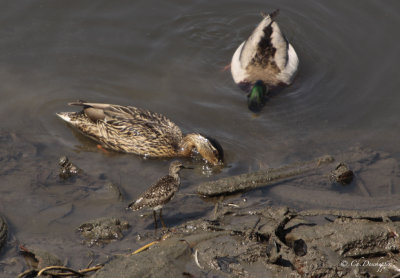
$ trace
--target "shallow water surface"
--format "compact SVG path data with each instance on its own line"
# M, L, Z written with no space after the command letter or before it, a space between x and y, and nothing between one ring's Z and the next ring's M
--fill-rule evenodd
M397 1L297 1L293 0L215 1L59 1L22 0L3 2L0 14L0 82L1 151L0 212L5 216L10 226L9 245L0 255L4 263L0 268L12 277L23 269L23 262L11 263L12 257L17 257L16 243L39 246L46 243L46 248L69 260L69 264L75 268L84 267L90 259L86 247L75 230L82 222L102 216L119 216L133 224L123 240L103 247L93 247L95 262L101 262L108 254L125 253L143 244L136 236L152 232L152 217L139 218L139 213L126 212L124 208L133 199L167 171L170 160L144 160L136 156L112 153L106 154L96 148L95 144L70 128L55 116L56 112L77 110L65 104L78 99L137 106L164 114L180 126L184 132L197 131L216 138L224 148L227 166L219 173L205 175L200 163L194 163L196 169L182 171L182 189L171 205L165 207L165 220L171 227L186 220L208 215L213 209L214 203L194 196L196 183L212 178L222 177L314 158L329 153L343 152L356 145L386 152L396 159L400 158L399 126L400 85L398 62L400 58L398 33L400 5ZM270 99L260 114L254 115L246 108L246 97L233 82L230 73L222 70L230 61L235 49L251 32L261 19L260 11L272 11L279 8L280 12L277 21L298 54L300 61L299 73L292 85ZM305 185L273 192L266 190L249 193L246 204L261 203L307 207L309 197L319 199L318 206L323 206L325 198L332 198L331 194L312 195L313 185ZM57 160L65 154L91 177L87 180L62 182L57 177ZM344 198L325 203L338 208L354 208L360 197L344 191ZM118 185L124 198L122 202L104 185L110 181ZM369 208L384 207L394 208L393 201L383 205L375 202ZM230 200L240 202L242 196L235 196ZM389 191L385 198L396 199Z

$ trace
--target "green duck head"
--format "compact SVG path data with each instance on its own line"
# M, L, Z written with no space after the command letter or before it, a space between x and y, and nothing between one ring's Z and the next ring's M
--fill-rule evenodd
M267 92L267 88L263 81L259 80L254 84L254 85L248 95L248 107L251 111L255 112L259 112L263 106L264 106Z

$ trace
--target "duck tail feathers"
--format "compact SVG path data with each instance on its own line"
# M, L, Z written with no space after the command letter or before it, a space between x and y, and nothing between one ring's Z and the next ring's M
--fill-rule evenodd
M271 13L263 12L261 12L261 16L263 16L265 18L270 17L271 19L271 21L273 21L279 13L279 9L277 9Z
M71 122L72 120L71 116L71 112L60 112L55 114L63 120L67 122Z
M87 102L83 100L79 100L74 102L69 102L68 105L75 106L85 106Z

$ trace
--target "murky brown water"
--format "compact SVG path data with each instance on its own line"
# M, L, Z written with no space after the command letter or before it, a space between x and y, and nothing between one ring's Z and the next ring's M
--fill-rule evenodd
M91 249L100 260L110 253L125 253L140 246L135 236L152 230L152 218L140 218L137 213L125 212L126 204L167 171L169 160L144 160L132 155L113 154L107 155L96 149L95 144L75 133L55 116L55 112L74 110L65 103L79 99L138 106L165 114L187 132L196 131L216 137L225 149L227 167L218 176L226 176L266 167L275 167L295 161L311 159L326 153L340 152L356 144L388 152L396 158L400 158L399 124L400 84L398 65L400 58L398 33L400 5L397 1L297 1L293 0L277 1L159 1L151 3L147 1L3 1L0 13L0 87L1 147L0 213L5 215L10 226L10 243L1 255L0 270L12 278L23 269L23 264L18 258L15 242L38 246L46 244L47 249L69 259L69 265L79 269L91 260L75 229L82 222L101 216L122 216L134 224L123 240L101 248L95 246ZM278 20L282 29L295 48L300 58L299 73L293 85L268 101L261 114L256 117L247 110L245 95L235 86L229 72L221 71L230 61L235 49L249 34L260 19L259 11L281 9ZM196 183L206 179L199 166L196 170L182 172L183 188L172 205L165 208L165 219L170 225L208 214L214 205L193 195ZM66 155L93 178L92 182L61 183L56 177L58 157ZM288 199L280 192L279 204L306 206L312 186L305 186ZM121 202L103 186L108 180L119 184L126 199ZM274 204L274 194L265 191L249 195L248 202L267 201ZM330 206L353 207L359 196L353 200L351 192ZM333 196L314 196L322 200Z

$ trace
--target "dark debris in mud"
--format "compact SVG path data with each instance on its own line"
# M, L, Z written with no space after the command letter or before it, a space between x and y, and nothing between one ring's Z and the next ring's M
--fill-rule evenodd
M4 218L0 215L0 252L2 248L3 247L7 240L8 232L8 227L6 222Z
M331 180L341 184L344 185L350 184L352 181L354 177L354 173L353 172L349 167L348 165L342 162L340 162L336 167L330 174Z
M59 164L60 168L59 173L60 178L65 179L67 179L77 175L83 171L80 169L69 160L67 156L61 156L59 160Z

